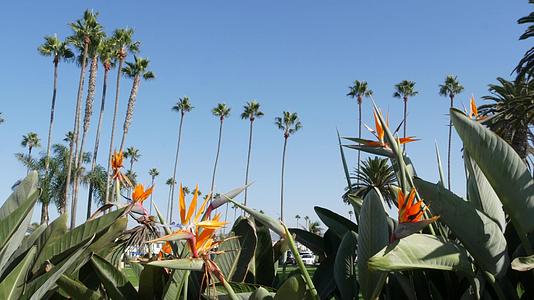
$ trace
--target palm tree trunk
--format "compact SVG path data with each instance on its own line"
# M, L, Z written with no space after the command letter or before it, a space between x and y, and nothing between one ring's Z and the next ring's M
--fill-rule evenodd
M451 154L452 134L452 119L453 118L449 117L449 122L448 141L448 163L447 161L448 167L448 171L447 175L448 181L448 188L450 191L451 187ZM454 103L454 97L450 95L450 107L452 110Z
M120 151L123 151L127 134L132 121L136 98L138 91L138 90L140 83L140 75L136 75L134 78L132 87L129 99L127 108L126 115L123 127L123 133L120 147Z
M86 60L88 48L88 41L85 41L84 46L84 51L82 59L82 64L80 74L75 114L75 118L73 132L73 139L70 143L69 148L69 155L67 171L66 179L65 194L65 202L68 202L69 189L71 180L72 167L74 160L74 158L77 154L77 148L74 152L74 144L77 144L78 137L78 133L80 118L80 114L83 92L86 64ZM66 207L59 208L62 215L66 212ZM75 215L71 214L71 226L72 226ZM65 203L65 207L67 204Z
M111 167L111 159L113 152L113 147L114 137L116 125L116 120L118 109L119 100L120 86L120 82L122 67L124 60L122 57L119 61L116 82L116 87L115 96L114 109L112 123L110 142L107 167L107 173L106 190L105 203L109 202L110 187L111 179L110 169Z
M91 165L91 172L93 172L96 166L97 156L98 156L99 144L100 137L105 107L105 101L107 89L107 80L109 69L105 67L104 72L103 85L99 116L97 127L94 147ZM91 216L92 206L92 202L94 187L92 183L90 183L89 190L87 210L87 220Z
M212 195L214 190L215 178L218 161L220 152L220 147L222 138L223 120L221 117L220 124L218 140L218 144L217 148L216 157L213 170L211 185L210 190L210 195Z
M48 173L49 165L49 161L51 149L51 141L53 124L54 122L55 106L57 91L58 66L58 62L56 60L54 63L54 72L53 91L51 107L50 114L50 118L48 134L47 143L47 148L45 164L45 171L46 175Z
M45 224L45 222L48 226L49 220L49 208L48 210L49 203L42 203L41 217L40 224Z
M512 148L516 151L522 160L528 164L527 160L528 150L528 125L526 126L522 126L517 128L515 133L512 138L511 143Z
M28 149L28 162L31 163L31 158L32 146L29 146ZM27 174L29 174L30 169L30 165L28 165L27 170Z
M251 156L251 150L253 134L253 120L250 120L249 136L248 151L247 162L246 167L246 171L245 186L249 185L248 184L249 169ZM248 187L246 187L244 193L244 203L245 207L247 205Z
M149 214L152 215L153 198L153 194L151 194L150 197L150 203ZM151 185L152 187L154 186L155 178L153 175L151 181Z
M404 97L404 109L403 116L404 120L403 125L403 137L406 138L406 134L407 120L407 108L408 98L406 97ZM405 151L406 145L407 144L403 144L403 151Z
M361 131L362 117L362 113L361 100L358 99L358 119L359 123L358 130L358 138L361 139ZM357 175L360 171L361 153L360 149L359 151L358 149L357 166ZM359 176L357 176L357 183L359 183Z
M287 144L288 138L286 135L284 138L283 154L282 159L281 178L281 184L280 203L280 219L283 223L283 209L284 189L284 175L285 163L285 159Z
M171 197L172 185L169 185L169 192L168 197L167 210L166 219L168 224L172 223L171 222L170 214L171 212L170 208L171 204Z
M171 202L170 211L170 218L172 219L173 206L174 200L174 194L176 178L176 174L178 162L179 154L181 139L183 120L184 116L184 112L181 112L181 116L180 118L178 134L177 145L176 151L175 158L172 181L171 187L171 191L170 204Z

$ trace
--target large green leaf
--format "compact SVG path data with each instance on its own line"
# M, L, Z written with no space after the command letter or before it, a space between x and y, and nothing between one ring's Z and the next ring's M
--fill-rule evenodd
M137 299L138 297L137 292L133 286L130 282L121 271L116 268L110 263L97 255L94 255L91 259L91 263L94 269L104 286L108 294L112 299L116 300Z
M36 247L32 247L27 253L23 260L19 262L17 266L8 274L0 284L0 299L11 300L15 300L19 298L23 291L28 272L30 268L36 253Z
M534 269L534 255L530 255L532 256L525 257L521 257L515 258L512 262L512 269L520 271L527 271L533 269Z
M383 272L371 272L368 267L368 260L386 246L388 242L388 230L387 217L381 200L376 190L372 190L366 196L362 208L360 217L357 255L358 253L358 271L360 291L364 299L376 299L380 294L381 290L386 278L387 274Z
M248 299L249 300L272 300L273 298L273 293L270 292L266 289L262 287L260 287L253 292L252 293Z
M430 183L416 177L414 181L422 197L431 203L430 207L435 215L439 215L442 222L447 225L483 269L495 275L500 276L504 274L508 266L508 257L506 249L507 245L506 240L498 225L483 213L479 211L469 202L462 199L446 189L438 185Z
M145 299L149 300L156 299L161 299L163 295L163 291L165 286L166 278L164 269L158 267L147 265L143 270L140 277L139 282L139 299Z
M294 300L304 299L306 292L306 284L304 280L301 275L295 275L287 279L278 290L274 297L275 300L279 300L296 299Z
M455 128L463 142L465 148L471 157L477 164L480 168L495 191L502 203L506 212L509 214L514 225L520 234L526 234L534 230L534 182L528 169L519 156L510 145L490 130L477 122L471 120L462 112L456 109L451 109L451 118Z
M243 205L241 203L237 202L231 198L227 198L227 200L231 202L248 213L256 219L272 230L281 237L285 236L285 232L284 228L279 220L276 220L270 217L263 213L256 210Z
M201 259L196 259L185 258L181 259L177 259L157 261L150 262L147 264L155 266L181 270L202 271L203 269L204 261Z
M166 300L175 300L180 298L184 285L185 277L185 273L190 271L178 270L173 270L169 279L164 289L164 295L163 299Z
M331 229L341 238L349 231L358 232L358 225L334 212L325 208L315 206L314 209L318 216L325 225L330 229Z
M325 256L324 245L324 241L322 237L309 231L297 228L290 228L289 231L296 236L296 240L316 254L323 257Z
M267 286L271 286L274 280L276 273L272 240L269 228L260 222L255 222L257 241L253 264L252 263L250 269L253 273L255 283Z
M10 261L7 263L11 263L17 258L21 255L25 255L28 250L35 245L35 244L45 231L48 226L46 225L48 224L41 224L30 233L32 234L26 235L25 235L22 241L16 250L11 257Z
M253 260L257 244L257 240L256 229L255 231L253 220L248 218L239 218L233 226L232 230L237 237L239 237L238 242L239 240L240 249L238 258L236 266L231 277L226 277L233 282L243 282L247 273L249 264Z
M215 257L214 261L219 267L226 278L231 278L235 273L238 267L239 263L239 258L241 251L241 247L239 242L237 238L232 238L225 241L220 245L219 250L223 252ZM248 266L248 262L244 267L247 268Z
M464 160L468 175L467 183L468 191L468 198L474 205L477 209L483 212L491 219L497 223L503 233L506 225L505 213L502 208L502 204L492 187L476 163L470 157L468 151L464 150Z
M442 186L445 186L445 179L443 170L442 165L441 159L437 142L435 144L435 148L437 163L438 171L440 179L439 182Z
M36 171L31 171L27 176L16 188L12 194L8 197L0 208L0 220L8 216L13 212L31 195L36 192L37 188L38 179L38 175Z
M338 140L341 158L345 176L347 181L347 187L350 193L351 191L352 193L352 187L351 180L348 167L345 156L339 133L339 131L337 131Z
M76 280L72 279L66 275L62 275L57 281L57 285L67 294L73 299L86 300L95 300L104 299L98 291L90 289L82 283Z
M342 240L335 258L334 267L334 277L337 286L343 299L355 299L358 295L359 290L356 275L356 262L355 264L357 248L357 234L351 231L346 233Z
M389 245L369 259L368 265L370 270L390 272L393 271L403 271L417 269L430 269L452 271L460 271L469 275L473 275L473 269L466 250L462 247L452 242L445 242L436 236L424 234L414 234L405 238L398 240L393 244Z

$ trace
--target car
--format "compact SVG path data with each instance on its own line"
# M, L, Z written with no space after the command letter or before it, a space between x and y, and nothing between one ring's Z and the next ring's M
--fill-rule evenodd
M314 265L316 260L315 255L312 255L314 254L307 252L305 252L300 254L302 260L305 265Z
M295 265L296 263L295 259L292 253L293 252L288 251L287 254L285 264L288 265Z

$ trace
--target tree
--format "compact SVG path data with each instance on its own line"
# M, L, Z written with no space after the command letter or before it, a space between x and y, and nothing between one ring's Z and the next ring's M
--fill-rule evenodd
M141 79L148 80L155 78L154 72L148 70L149 60L145 58L134 56L134 62L126 62L126 67L123 68L122 72L128 77L133 79L132 89L131 90L127 107L126 115L123 126L123 132L120 150L121 152L123 150L127 134L130 126L133 119L133 113L138 91L140 85Z
M5 118L3 116L2 112L0 112L0 124L4 123L5 122Z
M525 53L523 57L518 64L514 70L517 74L517 80L521 80L526 77L530 78L534 73L534 46L527 51ZM518 24L529 24L527 29L519 38L519 40L525 40L530 38L534 36L534 12L532 12L527 16L523 17L518 20ZM529 3L534 5L534 1L530 0Z
M308 228L308 224L310 220L309 216L306 216L304 217L306 228Z
M491 102L488 104L482 105L477 109L481 115L486 116L486 119L482 122L486 125L493 131L509 143L526 163L530 147L529 140L532 140L533 136L529 126L534 125L534 80L521 80L513 82L501 78L497 78L498 84L489 84L489 90L490 94L481 98Z
M151 177L151 186L153 187L155 183L155 178L160 174L158 170L155 168L153 168L149 170L149 174ZM151 193L150 198L150 212L149 210L150 216L152 213L153 200L153 196Z
M86 10L82 19L78 20L70 25L74 33L73 35L68 38L69 43L74 45L81 51L81 65L79 82L77 96L73 134L73 139L70 144L68 165L67 172L67 178L66 182L70 182L72 166L74 162L75 169L78 164L78 141L81 112L81 106L87 58L91 39L95 32L101 31L100 25L98 24L97 19L98 13L88 10ZM73 198L73 202L71 206L71 228L74 228L76 217L76 207L75 198ZM65 198L68 199L69 189L69 183L65 187Z
M348 197L352 196L364 199L367 194L375 188L379 190L385 201L389 207L396 203L396 195L391 191L390 186L397 184L395 170L387 164L389 159L377 157L369 158L365 161L359 171L355 170L354 175L351 179L355 179L358 181L352 184L351 189L347 187L347 191L343 196L344 203L348 203ZM350 194L350 190L354 191Z
M297 214L295 217L297 225L298 228L299 226L299 221L301 218L301 216Z
M129 171L132 172L133 172L133 167L134 163L138 161L141 156L140 151L140 150L132 146L133 147L128 147L124 153L124 158L129 159L130 161L130 166Z
M256 100L252 100L243 107L243 111L241 115L241 119L248 119L250 123L249 128L249 132L248 151L246 169L245 182L245 186L249 185L248 184L249 170L250 163L252 142L253 132L253 124L256 118L261 118L264 114L260 109L260 104ZM244 205L247 206L247 195L248 187L245 187L244 196Z
M101 131L105 107L106 96L107 92L107 84L108 74L111 69L114 65L114 57L115 51L114 46L115 40L112 38L108 38L101 42L98 49L99 53L100 61L104 70L102 93L98 120L96 132L95 136L95 140L91 164L91 174L95 169L98 155ZM89 189L87 212L87 218L89 218L91 214L91 210L94 184L90 184ZM107 178L106 180L106 186L107 184Z
M349 215L349 220L352 220L352 217L354 213L351 209L348 213Z
M407 137L406 133L407 121L407 107L409 98L417 95L419 93L415 89L415 82L413 81L404 80L394 86L395 90L393 96L396 98L402 98L404 106L403 119L403 137L405 138ZM402 146L405 148L405 145Z
M281 179L280 204L280 220L283 221L283 211L284 189L284 177L285 161L287 145L288 138L302 128L302 125L298 116L297 113L293 113L284 111L281 117L275 117L275 123L278 128L283 131L284 143L282 156Z
M449 97L450 101L450 108L454 108L454 100L455 96L462 92L464 88L458 81L456 76L448 75L445 79L444 83L439 86L439 96ZM448 182L448 188L450 191L451 185L451 153L452 131L452 120L453 119L449 118L448 144L448 170L447 174Z
M306 229L310 232L317 235L321 235L323 229L321 227L319 222L317 221L312 221L314 222L309 222Z
M373 91L368 88L368 83L365 81L354 80L353 86L349 86L349 93L347 93L347 96L357 99L358 109L358 138L361 139L362 112L362 102L364 97L372 97ZM358 171L360 168L361 154L359 149L358 151L357 164Z
M179 153L181 143L182 129L183 121L185 114L189 112L194 108L190 102L189 97L185 96L181 98L180 97L178 102L172 107L172 111L177 112L180 114L179 128L178 131L177 144L172 178L174 183L176 182L176 175L178 163ZM173 185L171 189L171 207L170 216L172 220L173 205L174 201L174 194L175 186Z
M133 29L129 28L124 28L122 29L116 29L112 35L114 60L119 62L118 63L116 82L115 97L111 131L107 167L107 173L110 174L111 163L111 159L114 148L114 142L116 123L116 119L118 111L120 88L120 80L121 78L123 65L128 53L138 53L140 42L133 40ZM106 192L105 201L108 202L110 189L111 177L108 177L106 184Z
M168 179L167 178L166 184L169 185L169 190L167 207L166 214L167 223L169 224L172 222L171 217L171 197L171 193L172 187L176 184L175 179L174 181L172 177Z
M216 157L214 165L211 184L210 191L210 195L213 195L214 190L216 171L218 163L222 138L223 125L225 118L229 117L230 115L231 108L227 106L227 105L223 103L219 103L216 107L212 109L212 114L219 118L220 122L218 140L217 148ZM227 219L228 209L229 203L226 203L225 216L225 223Z
M29 161L33 160L31 156L33 148L38 147L40 147L40 139L36 132L30 132L25 135L23 135L21 143L22 148L23 147L28 148L28 161ZM30 169L31 168L27 168L27 173L29 173Z
M74 56L74 54L70 48L67 41L62 41L55 35L53 36L44 36L45 42L39 46L38 51L42 56L52 57L53 67L54 65L53 85L53 89L51 105L49 126L48 133L46 153L47 158L50 156L51 146L52 133L54 121L56 100L57 92L58 70L58 66L61 61L67 61L71 60ZM46 164L46 168L48 168L48 161Z

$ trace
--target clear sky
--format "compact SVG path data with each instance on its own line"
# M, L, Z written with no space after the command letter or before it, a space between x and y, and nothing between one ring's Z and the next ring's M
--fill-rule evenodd
M250 205L273 216L279 215L280 164L283 141L282 134L273 124L275 117L285 110L299 112L304 128L289 140L286 170L286 220L294 226L293 215L309 216L315 221L314 205L325 206L346 216L349 209L340 199L345 183L337 142L336 127L344 135L357 135L356 102L345 96L354 79L367 80L379 105L390 112L391 124L398 124L402 117L402 101L392 98L394 84L404 79L416 81L419 95L409 101L408 133L422 139L407 148L420 176L431 181L438 181L434 143L438 143L445 161L447 144L448 101L438 95L438 86L447 74L457 74L466 91L458 97L459 108L473 94L477 97L487 94L487 84L495 81L496 76L507 77L530 43L517 41L524 28L515 21L531 11L527 0L405 1L55 1L8 1L0 12L0 29L3 39L0 55L3 59L0 77L0 109L7 121L0 126L0 196L6 198L13 183L25 174L25 169L14 159L14 153L24 151L20 144L22 135L30 131L38 132L45 147L52 86L52 64L49 58L41 57L36 50L43 36L56 33L63 38L71 33L67 24L82 16L84 9L91 8L101 13L99 19L109 34L115 28L128 26L135 28L135 38L142 42L142 56L149 58L157 80L141 83L133 123L126 143L141 149L142 158L135 166L140 182L149 183L148 168L159 168L155 198L160 208L165 207L168 191L165 180L171 176L179 116L169 109L181 96L188 95L196 108L186 116L178 179L188 186L198 183L203 191L208 191L217 142L218 121L209 110L220 101L232 106L232 114L225 124L221 156L216 185L217 191L227 191L243 184L249 123L238 118L244 102L258 98L266 115L256 122L251 171ZM54 141L60 141L72 125L79 69L73 64L61 64ZM453 138L453 189L459 194L464 195L464 174L458 137ZM109 140L114 83L110 82L102 150ZM131 81L122 80L120 123L121 127ZM370 102L364 103L364 122L372 124ZM85 216L86 191L82 191L78 216ZM99 103L102 77L100 73L95 104ZM90 131L89 149L93 148L95 125ZM355 165L356 153L348 150L350 164ZM104 163L105 155L101 152L100 163ZM58 213L52 208L53 217Z

